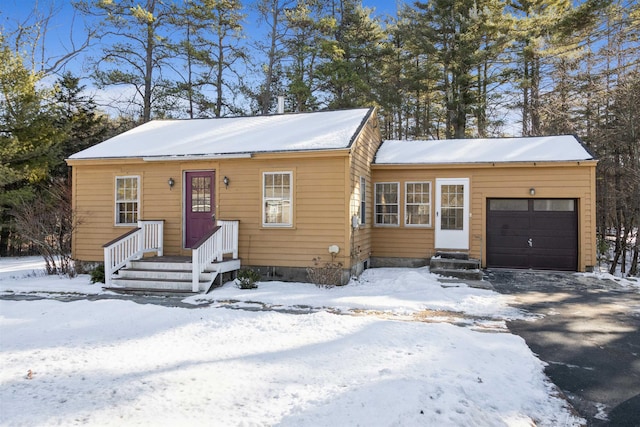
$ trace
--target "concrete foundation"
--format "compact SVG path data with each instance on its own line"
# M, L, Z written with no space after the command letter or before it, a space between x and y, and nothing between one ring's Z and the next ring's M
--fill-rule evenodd
M423 267L429 265L429 258L411 258L389 257L371 257L371 262L370 266L373 268L392 267L415 268Z

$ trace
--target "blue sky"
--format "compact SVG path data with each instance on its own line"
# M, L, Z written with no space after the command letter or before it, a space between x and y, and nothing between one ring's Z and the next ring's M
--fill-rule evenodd
M50 64L65 53L70 51L73 45L80 45L86 38L86 29L83 17L75 13L70 0L0 0L0 29L4 29L3 33L9 33L20 24L30 24L37 20L34 16L35 9L40 17L48 16L51 9L54 13L48 27L44 41L45 51L45 62ZM64 69L58 70L58 75L65 71L71 71L74 75L83 77L82 83L95 96L98 103L106 107L110 100L122 97L124 87L119 86L102 90L95 88L91 77L92 71L87 60L92 56L97 56L101 47L97 39L91 48L86 50L68 63ZM405 2L401 0L363 0L363 6L374 9L373 16L383 18L388 15L396 15L397 5ZM260 31L266 31L266 27L258 28L255 17L250 15L245 22L245 29L249 39L257 40L261 38ZM30 58L32 52L21 52L28 67ZM57 76L51 75L44 81L47 83L55 81ZM253 4L255 0L242 0L244 4ZM37 50L35 63L37 63L41 52Z
M48 16L50 10L54 11L46 36L45 45L50 57L55 56L54 52L68 51L73 43L78 43L84 39L85 30L82 16L74 16L74 11L70 0L0 0L0 26L9 32L19 24L24 23L33 22L34 12L36 8L41 16ZM399 4L408 2L403 0L363 0L363 6L374 9L374 15L382 18L388 15L395 15ZM251 37L260 31L255 25L255 18L249 15L246 20L245 29ZM243 0L243 4L251 4L255 0Z

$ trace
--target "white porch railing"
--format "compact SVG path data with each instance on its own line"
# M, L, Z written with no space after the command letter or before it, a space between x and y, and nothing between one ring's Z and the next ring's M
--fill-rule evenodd
M108 243L103 246L104 254L105 278L105 287L110 287L112 275L117 271L126 265L128 261L141 258L145 253L152 252L156 252L158 256L163 256L163 242L164 220L148 221L144 221L140 220L137 228Z
M192 251L192 292L199 292L199 275L215 260L222 261L225 254L232 254L233 258L238 258L238 241L239 221L235 220L217 220L218 226L209 234L196 244Z

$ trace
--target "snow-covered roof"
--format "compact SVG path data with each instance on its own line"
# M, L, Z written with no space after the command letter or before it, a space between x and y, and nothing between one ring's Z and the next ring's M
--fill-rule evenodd
M569 161L592 160L593 157L574 136L570 135L556 136L507 138L464 139L411 141L405 140L392 140L384 141L377 153L375 164L429 164L503 162L520 162Z
M369 115L370 109L354 109L348 110L249 117L183 120L158 120L149 122L70 156L70 159L119 158L136 157L172 157L229 155L246 153L320 150L348 148L353 138Z

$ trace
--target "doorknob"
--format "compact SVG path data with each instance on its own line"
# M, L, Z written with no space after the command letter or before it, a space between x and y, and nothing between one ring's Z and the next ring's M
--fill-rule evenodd
M533 247L533 242L531 238L529 238L527 242L528 242L529 247Z
M213 214L212 215L212 221L215 222L216 221L216 217L215 213Z

